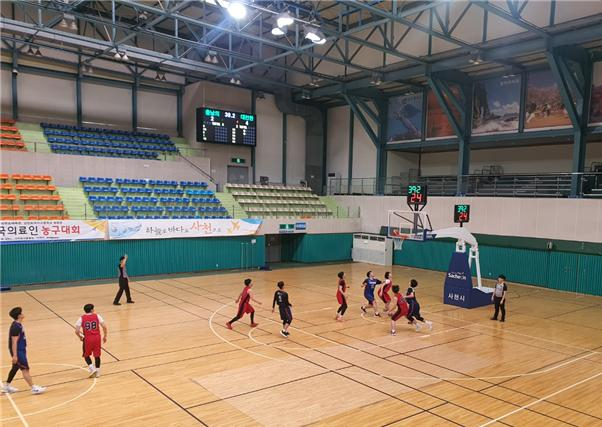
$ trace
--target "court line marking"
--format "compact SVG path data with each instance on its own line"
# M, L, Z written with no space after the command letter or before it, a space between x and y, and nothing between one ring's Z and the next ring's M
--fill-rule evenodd
M429 380L458 381L469 381L499 379L509 379L544 374L586 358L591 356L596 352L589 352L589 353L542 370L524 373L495 376L479 377L469 377L467 373L465 377L439 377L434 375L428 376L407 376L385 375L377 373L356 373L360 375L378 376L387 379ZM226 339L216 332L213 326L213 319L217 313L227 306L232 304L231 302L223 305L213 312L209 319L209 327L214 335L227 344L254 355L268 359L278 361L285 363L296 363L301 364L301 362L288 360L280 358L276 358L253 351L242 347ZM300 332L340 346L348 347L350 350L359 352L362 351L347 344L340 343L300 329L291 327ZM302 350L310 351L321 350L315 348L307 347ZM275 348L268 344L254 341L269 348ZM275 323L280 323L268 318L264 318L268 321ZM336 371L328 368L322 368L334 372ZM326 356L333 357L326 353Z
M18 416L18 417L21 421L25 427L29 427L29 425L25 418L14 401L10 395L10 393L6 393L6 395L8 399Z
M597 378L598 376L602 375L602 371L598 373L580 381L557 391L534 401L530 403L505 414L489 421L481 425L480 427L485 427L490 425L500 420L512 415L525 409L536 404L546 400L572 388L573 388L593 379Z
M78 395L61 403L52 406L41 410L20 415L23 417L36 415L50 411L66 405L74 401L79 399L89 393L96 385L98 379L95 377L90 387ZM80 366L69 364L47 363L33 363L31 365L59 366L63 366L80 369L88 372L86 368ZM14 416L16 417L2 418L0 420L2 422L11 420L19 418L19 416ZM7 397L11 400L11 398L7 393ZM6 366L1 367L5 368Z

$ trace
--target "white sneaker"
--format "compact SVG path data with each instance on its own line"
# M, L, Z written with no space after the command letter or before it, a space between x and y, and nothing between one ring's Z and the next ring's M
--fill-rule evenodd
M421 330L421 326L417 323L416 322L415 327L416 332L420 332Z
M100 368L96 369L95 367L95 371L94 373L96 378L99 378L100 376Z
M96 368L92 367L94 368L89 369L89 373L90 371L88 378L92 378L96 376L97 375L97 371Z
M394 330L392 330L391 333L392 336L396 336L396 331Z
M8 383L7 383L3 385L2 391L5 393L14 393L18 391L18 389L12 386Z
M433 327L433 325L431 321L426 321L426 323L428 327L429 331L432 331Z
M286 332L283 330L281 330L280 333L283 337L287 337Z
M40 394L46 391L46 388L41 386L35 385L33 385L31 390L32 394Z

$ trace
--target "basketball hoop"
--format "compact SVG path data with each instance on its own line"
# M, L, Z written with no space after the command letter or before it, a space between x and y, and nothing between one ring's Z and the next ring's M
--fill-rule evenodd
M401 232L397 229L393 229L392 231L391 229L391 236L393 240L394 248L394 250L402 250L403 244L405 240L408 236L404 234L400 233Z

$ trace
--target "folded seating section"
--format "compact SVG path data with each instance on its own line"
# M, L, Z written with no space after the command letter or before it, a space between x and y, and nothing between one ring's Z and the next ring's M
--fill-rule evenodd
M61 198L52 182L52 177L48 175L16 174L12 174L0 173L0 219L5 220L51 220L70 219L62 202Z
M160 155L178 153L178 149L168 135L144 132L132 132L120 130L89 127L47 123L40 123L52 151L61 153L109 157L118 157L152 159L158 159Z
M80 177L79 179L84 191L98 218L105 219L171 219L200 218L207 219L230 218L226 209L221 204L220 200L216 198L213 191L207 190L207 182L192 181L156 180L122 178Z
M332 212L322 203L317 195L312 192L311 188L302 186L269 185L235 184L226 184L225 188L241 206L250 217L278 217L301 218L327 218L332 216Z
M15 121L12 119L4 118L0 118L0 150L23 151L28 151L19 130L15 125Z

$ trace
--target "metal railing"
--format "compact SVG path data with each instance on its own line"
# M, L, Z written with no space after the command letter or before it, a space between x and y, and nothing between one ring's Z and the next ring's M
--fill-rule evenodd
M327 194L332 195L404 195L406 185L415 183L428 186L428 194L432 196L454 196L459 193L466 196L495 197L551 197L560 198L570 196L572 180L578 180L579 189L578 197L602 198L602 172L587 172L583 173L527 174L485 175L462 175L462 188L458 193L457 176L425 176L411 179L404 177L370 178L355 178L350 180L345 178L331 178L328 183Z

